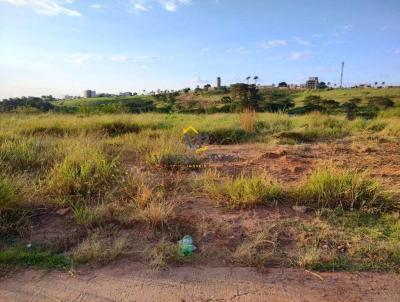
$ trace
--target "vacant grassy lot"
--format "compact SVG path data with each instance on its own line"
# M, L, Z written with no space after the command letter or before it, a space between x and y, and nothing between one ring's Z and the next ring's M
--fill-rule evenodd
M286 114L248 113L241 114L189 115L142 114L138 115L72 115L40 114L36 115L4 114L0 116L0 269L4 270L17 265L66 268L83 263L107 263L121 257L148 263L152 268L163 269L172 264L190 263L251 265L259 267L282 266L304 267L319 270L365 270L400 271L400 224L399 207L400 185L400 117L386 112L374 120L355 119L350 121L341 116L332 117L316 114L290 117ZM192 126L209 136L209 150L199 153L187 149L181 129ZM198 248L194 256L186 257L181 254L177 242L185 235L192 235Z

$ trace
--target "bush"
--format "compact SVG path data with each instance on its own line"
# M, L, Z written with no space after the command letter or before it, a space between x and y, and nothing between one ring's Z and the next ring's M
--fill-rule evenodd
M361 174L356 171L352 171L338 170L330 167L325 170L318 170L311 174L299 191L299 201L304 204L309 205L314 205L320 208L342 208L348 210L360 209L373 211L379 209L384 209L391 205L391 200L388 195L384 193L380 184L374 180L369 178L365 174Z

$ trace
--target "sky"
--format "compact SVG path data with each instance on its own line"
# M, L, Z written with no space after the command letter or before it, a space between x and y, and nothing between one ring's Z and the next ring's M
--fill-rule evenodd
M259 83L267 85L284 81L288 83L304 83L309 76L317 76L323 81L339 84L341 61L345 62L344 84L348 86L363 83L385 82L392 85L400 84L400 0L278 0L26 0L0 0L0 99L19 96L64 95L80 95L86 89L112 93L162 89L177 89L215 83L216 76L220 76L224 85L245 81L246 76L259 76Z

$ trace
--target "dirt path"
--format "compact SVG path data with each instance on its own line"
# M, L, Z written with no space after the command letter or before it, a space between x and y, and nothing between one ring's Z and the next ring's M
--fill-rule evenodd
M248 268L238 268L186 267L174 268L167 272L158 273L150 271L141 264L122 262L89 272L78 272L74 275L62 272L49 272L37 270L28 270L0 280L0 301L5 302L16 301L20 302L27 301L80 301L203 301L336 301L400 301L400 277L395 275L371 273L354 274L348 273L321 273L322 280L317 276L303 270L287 269L271 269L262 274Z

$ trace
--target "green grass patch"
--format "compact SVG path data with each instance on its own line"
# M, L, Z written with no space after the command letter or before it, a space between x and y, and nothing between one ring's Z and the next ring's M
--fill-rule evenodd
M305 183L298 191L298 198L299 202L306 205L315 206L319 208L341 208L349 210L359 209L369 211L383 210L396 205L387 193L385 193L381 185L376 181L369 177L364 173L360 173L356 171L339 170L328 166L328 168L315 171L308 177Z
M11 247L0 251L0 270L10 266L37 267L43 268L47 268L68 269L72 263L70 259L62 255L52 253L48 251L44 251L39 249L34 248L20 247Z
M276 184L258 176L247 177L241 176L237 178L231 178L224 180L221 182L211 180L207 180L205 187L208 194L216 201L218 205L225 204L229 207L233 208L237 208L261 205L274 205L283 195L283 190Z

